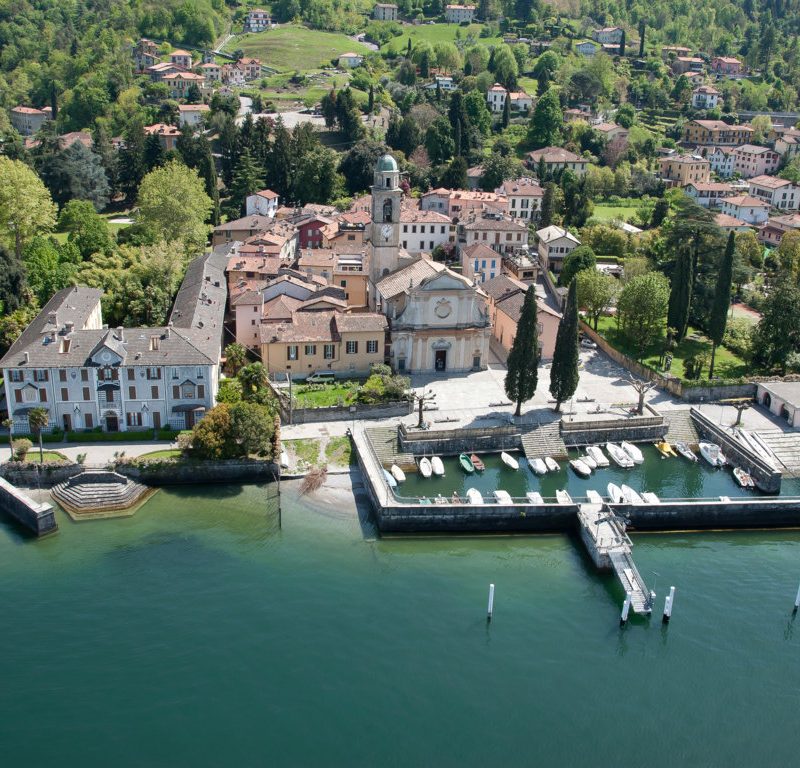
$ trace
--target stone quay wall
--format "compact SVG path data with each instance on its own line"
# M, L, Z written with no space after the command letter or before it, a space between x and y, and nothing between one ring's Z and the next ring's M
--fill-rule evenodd
M586 421L566 421L562 419L560 428L562 439L567 446L579 446L623 441L636 442L651 442L662 439L668 430L665 419L647 405L645 410L651 414L626 418L605 420L601 419Z
M781 490L782 474L770 464L765 461L746 446L738 441L728 432L724 430L696 409L692 407L690 414L700 435L705 438L709 439L720 446L725 456L731 464L748 472L761 490L768 493L777 494Z
M0 478L4 478L12 484L17 486L50 488L68 480L75 475L81 474L85 469L81 464L67 462L39 464L32 462L6 462L0 466Z
M456 455L462 453L511 450L521 449L521 434L519 428L513 426L495 427L484 429L476 428L441 430L426 430L410 429L401 424L399 428L399 443L401 451L418 455L432 454L441 455Z
M728 528L794 527L800 524L800 498L748 498L735 498L728 502L704 499L674 501L666 500L656 505L612 505L615 511L623 513L631 522L631 528L638 530L655 530L659 531Z
M38 503L4 479L0 478L0 508L39 537L40 536L56 531L57 527L53 506L48 503Z
M286 424L296 424L313 423L329 421L339 421L392 418L408 415L413 410L413 403L409 401L400 401L388 403L368 404L360 404L349 406L336 406L307 409L293 409L290 420L289 410L281 400L281 416Z
M159 461L136 463L118 463L115 467L115 471L139 482L153 486L239 482L270 482L280 477L280 468L278 463L252 460L225 460L221 461L207 461L179 462Z

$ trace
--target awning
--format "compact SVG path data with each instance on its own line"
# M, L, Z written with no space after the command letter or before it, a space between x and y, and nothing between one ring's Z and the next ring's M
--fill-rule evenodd
M200 405L183 404L177 405L172 407L172 412L189 412L205 410L205 405Z
M108 381L110 382L104 382L98 385L98 391L120 390L120 386L119 382Z

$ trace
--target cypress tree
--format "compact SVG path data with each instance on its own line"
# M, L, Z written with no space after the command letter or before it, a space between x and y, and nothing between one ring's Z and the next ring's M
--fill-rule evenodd
M552 223L554 210L554 202L553 198L554 194L554 184L550 182L544 185L544 192L539 219L539 228L549 227Z
M733 271L733 264L735 248L735 234L731 230L717 277L713 302L709 319L709 335L712 341L712 351L709 372L709 380L713 377L717 345L721 344L725 333L730 302Z
M507 128L510 122L510 94L507 94L504 104L502 118L502 127Z
M692 256L688 249L682 249L678 255L672 277L667 320L668 327L675 330L675 341L679 343L684 337L687 330L692 293L693 277L693 267Z
M639 59L644 57L645 44L646 24L644 19L640 20L639 29L640 40L639 49Z
M367 114L372 114L374 107L374 87L371 83L370 86L368 96Z
M516 405L515 416L521 415L521 407L523 402L532 398L535 392L538 381L538 369L540 354L536 297L534 286L529 286L526 292L516 334L507 361L507 372L504 385L506 394Z
M556 400L555 412L559 411L562 402L569 399L576 391L579 379L578 363L579 358L577 290L577 281L573 280L570 284L564 313L559 324L550 376L550 393Z
M620 39L619 50L618 54L621 58L625 56L626 48L626 34L624 28Z
M412 44L411 37L408 38L407 44L406 57L410 59L411 58L412 48Z

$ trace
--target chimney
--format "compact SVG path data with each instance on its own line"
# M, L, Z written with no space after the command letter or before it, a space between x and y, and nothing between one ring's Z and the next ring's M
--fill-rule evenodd
M57 312L55 311L50 311L48 314L48 323L52 325L57 326L58 324Z
M166 339L170 339L171 337L171 329L169 325L168 325L165 330L164 338Z
M23 354L23 359L25 364L29 363L30 362L29 357L29 352L27 351L26 350Z
M120 342L124 342L124 330L122 326L118 326L116 329L116 335L118 339Z
M74 329L74 322L72 321L67 321L65 324L65 329L67 334L73 333Z

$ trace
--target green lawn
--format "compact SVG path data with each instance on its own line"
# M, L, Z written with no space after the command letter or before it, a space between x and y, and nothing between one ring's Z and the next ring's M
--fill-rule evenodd
M352 457L351 442L349 437L345 436L331 437L326 446L325 455L328 463L345 467L351 464Z
M629 218L633 217L639 208L632 206L616 206L596 204L593 209L592 218L602 221L610 221L616 219L627 222Z
M433 45L439 42L455 42L457 29L463 41L471 33L477 42L487 46L496 45L502 42L502 38L496 37L481 38L480 35L483 25L475 24L463 27L456 24L436 23L438 24L403 25L404 33L394 38L381 47L381 52L392 50L401 54L406 50L409 36L412 40L412 47L419 41L426 41Z
M309 465L315 465L319 463L320 448L318 440L310 439L283 440L284 447L293 452L299 462L304 462Z
M263 64L280 71L302 71L317 70L324 66L329 66L333 59L346 52L353 52L365 54L370 52L366 46L349 38L345 34L313 30L297 25L285 25L275 29L253 34L246 34L235 37L228 42L224 50L230 52L239 49L244 50L245 56L261 58Z
M684 360L703 353L710 355L712 344L700 331L690 327L685 338L673 352L673 361L669 373L680 378L684 378ZM738 378L748 374L748 366L744 361L725 347L719 347L716 352L715 377L724 378ZM635 353L617 327L616 319L612 317L601 317L598 326L598 331L617 349L635 359ZM640 361L656 370L662 371L659 367L659 361L664 342L663 338L650 347ZM702 378L706 378L708 370L706 366Z
M340 405L341 403L348 404L354 401L358 392L359 386L357 382L338 382L333 384L299 385L292 390L298 408L314 408Z
M44 450L42 461L45 463L53 463L68 460L66 456L59 452L55 451L50 451ZM40 460L40 456L38 447L33 447L26 455L26 461L34 463L38 463Z
M138 458L143 459L161 459L180 458L182 455L182 451L178 449L165 449L151 452L140 455Z

